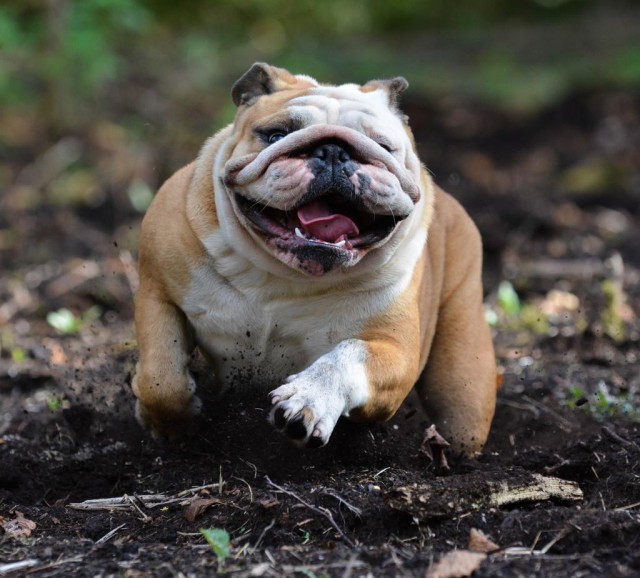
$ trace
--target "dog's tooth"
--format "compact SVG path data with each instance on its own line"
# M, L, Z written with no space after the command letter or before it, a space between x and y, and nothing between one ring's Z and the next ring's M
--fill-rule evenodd
M340 242L335 243L335 246L340 247L344 246L346 244L346 240L342 239L344 240L338 241Z
M298 227L295 227L295 232L296 236L303 239L305 238L304 236Z

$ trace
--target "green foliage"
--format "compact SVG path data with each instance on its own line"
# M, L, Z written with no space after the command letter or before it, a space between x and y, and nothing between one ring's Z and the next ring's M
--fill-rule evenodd
M605 300L605 306L602 312L601 317L604 333L616 342L621 343L626 339L626 329L624 321L621 314L624 304L624 294L620 286L610 279L608 279L602 282L601 287Z
M611 393L608 385L602 379L598 385L598 391L592 395L588 395L583 389L578 386L571 387L565 404L571 409L581 409L587 411L599 421L604 421L613 417L620 416L624 416L634 419L640 419L640 410L632 393L627 392L616 394Z
M201 533L214 552L221 565L224 561L230 554L230 538L228 532L223 529L217 528L213 528L211 529L201 529Z
M520 300L513 286L510 282L505 280L499 284L497 296L497 303L501 310L509 317L516 317L520 312Z
M630 46L618 53L612 64L613 75L625 83L636 85L640 85L640 46Z
M53 413L59 412L62 408L63 405L61 400L59 398L55 397L50 397L47 401L47 405L49 410Z
M147 30L151 22L151 14L136 0L85 0L78 2L64 0L43 4L37 8L22 5L18 2L12 2L0 7L0 48L4 56L0 61L0 102L22 98L26 95L38 96L32 89L35 84L45 88L45 98L56 98L63 90L75 96L85 96L122 72L126 60L119 56L119 51L134 40L139 41L139 35ZM15 85L12 90L3 90L6 80L12 76Z
M61 333L66 334L72 334L77 333L80 329L81 323L80 318L75 316L68 308L62 308L57 311L53 311L47 314L46 320L50 325Z
M521 307L519 318L521 325L525 328L529 329L538 335L545 335L549 332L550 324L548 317L542 312L538 306L528 303Z
M202 95L224 85L254 59L271 60L324 78L362 80L402 72L414 79L414 89L469 91L503 102L510 100L525 106L559 95L572 77L564 66L548 65L537 69L518 61L508 49L471 50L470 67L460 71L449 62L420 57L420 44L415 44L416 58L406 51L398 58L385 42L404 41L403 33L433 30L454 30L470 39L488 27L546 21L578 14L588 4L588 0L528 0L520 3L507 0L461 0L454 5L444 0L355 0L347 3L342 0L215 0L185 0L179 3L168 0L58 0L47 2L7 0L0 5L0 106L36 107L58 129L69 129L95 117L95 111L110 107L122 97L123 87L135 87L138 101L147 102L146 91L182 98L190 89ZM637 47L622 46L612 65L603 66L613 77L636 81L640 80ZM356 53L342 50L346 40L359 47ZM577 73L592 79L591 69Z
M12 361L19 363L25 361L27 358L27 352L21 348L16 346L10 349Z
M266 20L290 22L293 34L305 35L311 30L317 34L338 33L355 33L369 31L376 33L420 28L451 27L472 29L486 26L491 23L513 20L546 20L579 11L587 2L583 0L531 0L515 3L509 0L460 0L454 5L444 0L355 0L348 2L341 0L298 0L294 3L287 0L216 0L215 11L207 0L184 0L178 3L167 0L146 0L142 3L150 10L154 10L160 19L176 21L178 25L187 26L198 20L213 23L212 15L219 22L223 22L230 33L251 32L251 20L263 24L253 28L264 28Z
M132 206L140 213L144 213L149 206L154 196L153 192L145 182L141 180L135 180L128 186L127 193Z
M80 331L83 326L90 323L99 317L102 309L98 306L92 306L84 312L81 316L77 316L66 308L62 308L57 311L49 312L46 317L48 324L63 334L74 334Z

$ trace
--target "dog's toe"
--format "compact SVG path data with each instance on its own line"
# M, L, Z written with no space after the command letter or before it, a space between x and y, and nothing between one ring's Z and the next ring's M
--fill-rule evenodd
M274 426L297 444L312 447L320 447L326 444L340 415L338 404L327 403L327 399L314 394L312 384L294 380L271 392L272 408L268 419Z

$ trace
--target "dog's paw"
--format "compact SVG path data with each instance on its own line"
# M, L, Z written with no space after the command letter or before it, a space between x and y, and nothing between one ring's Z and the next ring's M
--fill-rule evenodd
M270 422L298 444L313 447L320 447L327 443L340 416L349 415L350 411L365 404L368 398L368 381L364 365L365 353L363 342L354 339L341 342L332 350L319 358L305 370L286 379L284 384L270 393L272 407L269 417Z
M305 376L303 372L270 393L272 408L268 420L277 428L299 445L306 445L310 447L320 447L327 443L339 418L344 411L344 401L337 395L329 390L326 383L319 383Z
M177 441L188 436L193 432L195 419L200 413L202 405L200 398L195 395L196 385L193 377L189 374L175 379L173 387L163 387L159 385L152 387L145 386L142 378L137 374L134 378L132 385L133 390L137 398L135 412L138 422L151 433L154 438L161 441Z

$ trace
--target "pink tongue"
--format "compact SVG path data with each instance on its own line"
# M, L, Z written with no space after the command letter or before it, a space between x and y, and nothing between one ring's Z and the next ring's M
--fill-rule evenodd
M338 242L344 238L358 236L359 230L354 222L346 216L339 214L332 214L331 209L327 203L321 200L317 200L298 208L297 215L305 231L317 238L323 241L334 243Z

